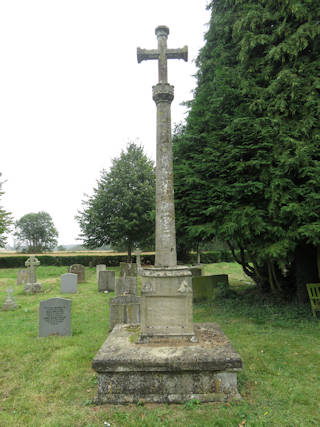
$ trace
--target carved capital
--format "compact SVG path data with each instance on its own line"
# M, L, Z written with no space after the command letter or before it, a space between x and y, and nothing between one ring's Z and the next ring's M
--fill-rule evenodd
M161 25L163 26L159 26L155 29L155 33L157 37L159 37L163 36L167 38L169 33L169 28L166 26L165 26Z
M165 102L171 104L171 103L174 98L174 86L171 85L167 83L160 83L154 86L153 87L153 99L155 102L157 104L161 102Z

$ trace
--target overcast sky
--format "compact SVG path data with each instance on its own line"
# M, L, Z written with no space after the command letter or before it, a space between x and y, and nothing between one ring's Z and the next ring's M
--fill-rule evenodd
M136 62L136 47L151 49L158 48L154 30L159 25L167 25L170 29L168 48L178 48L189 45L189 62L170 60L168 66L168 80L175 88L175 98L172 105L172 123L179 123L185 116L185 109L180 103L192 98L192 91L195 87L195 59L204 42L203 38L209 19L209 13L206 9L207 0L27 0L1 0L0 5L0 130L1 152L0 168L5 193L0 204L17 219L30 212L46 211L50 214L59 233L59 244L81 243L77 240L80 230L74 218L86 193L91 194L102 169L109 169L112 158L118 157L129 141L138 140L149 157L155 160L156 130L156 106L152 99L152 85L157 83L157 61Z

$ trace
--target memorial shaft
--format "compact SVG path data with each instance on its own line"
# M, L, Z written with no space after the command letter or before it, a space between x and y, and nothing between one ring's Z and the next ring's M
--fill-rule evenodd
M158 26L155 31L158 41L158 50L143 50L139 48L137 49L138 62L154 59L158 60L158 65L159 83L153 87L153 100L155 101L157 109L157 144L156 167L156 229L155 248L156 252L155 261L155 266L172 267L177 265L175 221L173 174L172 145L171 134L171 104L174 97L174 87L167 82L167 59L183 59L187 61L187 47L180 49L167 49L167 38L170 30L164 26Z

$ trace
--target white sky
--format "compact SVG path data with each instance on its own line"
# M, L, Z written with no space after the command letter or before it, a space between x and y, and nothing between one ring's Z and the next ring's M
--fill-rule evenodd
M157 83L157 61L147 61L137 64L136 47L157 49L157 41L154 31L158 25L167 25L170 29L168 48L178 48L189 45L189 62L170 60L168 64L168 82L175 86L175 98L172 105L172 123L177 123L185 117L185 108L178 104L191 98L195 83L194 75L196 71L194 60L204 43L203 38L210 17L206 7L208 0L0 0L0 131L1 153L0 166L5 194L0 201L0 205L17 219L30 212L46 211L50 214L59 233L59 244L82 243L77 240L80 230L74 218L86 193L91 194L102 169L109 169L112 158L118 157L129 141L139 139L147 155L155 160L156 106L152 99L152 85Z

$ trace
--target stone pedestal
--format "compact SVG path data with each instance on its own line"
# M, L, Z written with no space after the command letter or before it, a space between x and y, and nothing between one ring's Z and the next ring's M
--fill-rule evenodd
M8 298L4 303L2 306L2 310L5 311L10 311L15 310L19 307L18 306L13 299Z
M164 341L161 345L157 344L136 344L140 329L135 325L116 325L112 332L95 357L92 364L93 368L98 373L98 391L96 402L101 403L118 404L143 402L164 403L179 403L194 399L204 402L222 402L228 400L241 398L237 386L237 373L242 367L241 357L236 353L231 344L218 325L212 324L194 324L195 333L198 339L198 343L192 343Z
M144 269L142 273L141 306L141 329L140 342L147 342L157 340L164 338L194 339L194 335L192 323L192 277L188 267L177 266L164 268L164 267Z

